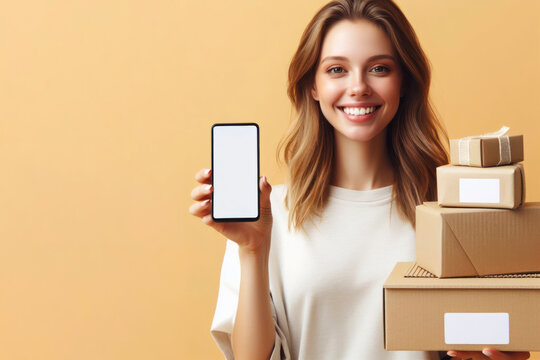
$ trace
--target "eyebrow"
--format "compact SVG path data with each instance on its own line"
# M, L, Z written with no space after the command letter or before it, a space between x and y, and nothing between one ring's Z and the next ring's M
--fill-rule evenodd
M368 58L367 60L370 61L382 59L389 59L395 62L396 62L395 58L391 55L386 54L383 54L379 55L375 55ZM347 61L348 61L348 58L341 56L329 56L324 58L321 62L322 63L326 61L332 60Z

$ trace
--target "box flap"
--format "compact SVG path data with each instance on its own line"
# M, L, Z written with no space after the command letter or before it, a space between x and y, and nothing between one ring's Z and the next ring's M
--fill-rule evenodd
M495 276L491 277L448 278L416 277L407 277L405 276L414 263L412 262L398 262L382 287L386 289L404 289L408 288L445 289L540 289L540 277L521 277L517 278L499 277Z
M453 232L455 241L457 241L466 254L468 259L478 275L495 274L505 272L520 272L524 264L537 264L527 271L538 271L540 266L538 262L540 255L540 242L536 241L536 249L530 247L534 240L530 238L540 235L540 225L526 213L526 209L507 210L503 209L485 209L481 212L442 214L444 221ZM505 271L501 271L500 264L504 264ZM540 215L540 208L536 212ZM531 204L525 207L530 208ZM531 258L534 253L535 257Z
M442 245L442 251L443 255L441 263L441 274L453 274L453 277L460 277L480 275L469 255L462 245L459 238L443 216L443 230L444 234L443 236L444 242ZM447 258L453 261L446 261Z
M445 227L445 241L442 253L443 272L435 274L445 277L450 276L463 276L540 271L540 243L539 239L540 229L540 203L526 203L521 207L514 210L504 209L439 207L436 202L427 202L423 205L437 212L443 220ZM468 266L468 262L475 271L466 272L461 266ZM453 264L444 266L445 259Z

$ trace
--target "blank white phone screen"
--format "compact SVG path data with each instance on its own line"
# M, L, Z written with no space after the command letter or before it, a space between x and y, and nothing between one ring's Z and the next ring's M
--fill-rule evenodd
M258 127L254 125L213 125L212 153L213 159L213 216L217 219L230 219L237 218L242 219L257 218L259 210L258 189Z

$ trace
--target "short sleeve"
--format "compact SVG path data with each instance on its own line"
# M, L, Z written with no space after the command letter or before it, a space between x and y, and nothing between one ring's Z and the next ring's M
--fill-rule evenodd
M238 245L231 240L227 240L226 248L221 270L220 283L216 308L211 328L211 334L219 348L228 360L234 359L232 348L231 339L238 302L240 279L240 265L238 253ZM279 360L290 359L290 353L286 339L282 331L277 324L277 316L273 300L271 298L271 303L272 315L276 332L274 347L270 360Z

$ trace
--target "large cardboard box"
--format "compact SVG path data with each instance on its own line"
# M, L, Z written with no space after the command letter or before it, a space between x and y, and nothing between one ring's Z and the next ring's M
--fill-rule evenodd
M439 277L462 277L495 274L530 272L540 272L540 203L526 203L516 210L500 209L462 208L439 207L436 202L427 202L416 207L416 260L419 265Z
M449 350L475 350L479 351L488 346L504 351L540 351L540 283L540 277L502 278L470 278L442 279L431 277L418 277L413 263L398 263L383 286L384 326L384 345L386 350L411 350L426 351Z
M514 209L518 207L524 202L525 194L525 180L522 163L510 165L487 168L479 168L463 166L446 165L436 168L437 178L438 200L439 205L444 206L467 207L504 208Z
M501 137L461 139L450 139L450 163L454 165L462 165L480 167L486 167L502 165L523 161L524 157L523 144L523 135L507 136L506 141L501 141Z

